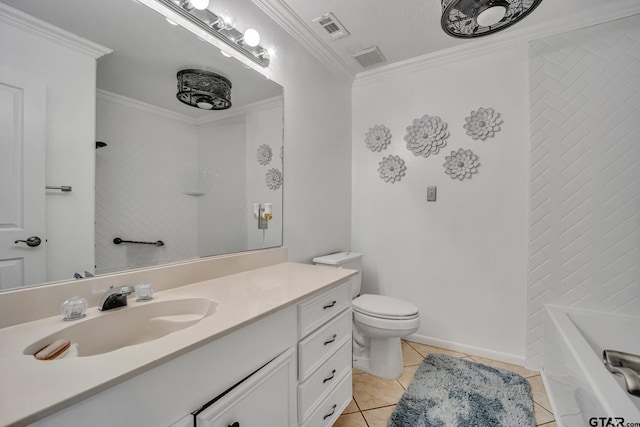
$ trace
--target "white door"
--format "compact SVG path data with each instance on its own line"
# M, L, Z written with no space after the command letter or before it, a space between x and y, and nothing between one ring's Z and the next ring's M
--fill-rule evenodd
M0 68L0 290L39 283L46 281L45 208L45 85L26 76ZM41 242L38 246L35 238L39 238ZM29 244L24 242L31 237Z

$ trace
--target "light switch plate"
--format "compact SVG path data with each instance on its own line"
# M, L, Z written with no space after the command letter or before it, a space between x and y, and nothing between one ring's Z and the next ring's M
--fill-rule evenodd
M435 186L430 186L428 187L427 188L427 201L435 202L437 198L437 187Z

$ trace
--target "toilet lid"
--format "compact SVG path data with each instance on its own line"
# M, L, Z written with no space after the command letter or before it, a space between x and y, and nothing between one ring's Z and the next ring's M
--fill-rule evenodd
M418 313L418 308L414 305L408 302L386 296L378 295L366 294L355 298L352 302L353 309L361 313L377 317L392 318L400 318L415 317Z

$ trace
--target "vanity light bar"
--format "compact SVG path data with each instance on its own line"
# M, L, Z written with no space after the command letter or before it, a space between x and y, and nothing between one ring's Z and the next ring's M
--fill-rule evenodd
M265 68L269 66L270 60L269 55L267 50L259 45L252 47L242 42L243 35L240 31L233 29L227 30L217 24L220 20L220 17L207 9L201 10L193 8L188 8L189 1L184 1L164 0L155 0L159 3L177 13L181 16L242 54L259 65Z

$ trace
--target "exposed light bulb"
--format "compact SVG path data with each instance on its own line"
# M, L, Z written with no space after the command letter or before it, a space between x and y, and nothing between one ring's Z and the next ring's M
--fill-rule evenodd
M249 28L244 32L243 39L244 43L249 46L253 47L257 46L260 42L260 37L259 33L255 29Z
M494 25L501 21L505 17L507 12L507 8L503 6L494 6L488 8L480 13L476 18L477 25L484 27L489 27Z
M219 20L219 26L223 29L227 30L231 30L235 28L236 23L236 19L226 11L223 12L223 13L219 15L218 22Z
M209 110L213 109L213 104L209 103L211 102L203 101L201 100L196 103L197 107L201 109Z
M229 58L232 56L223 50L220 50L221 54L225 57Z
M190 4L196 9L201 10L206 10L209 5L209 0L189 0Z

